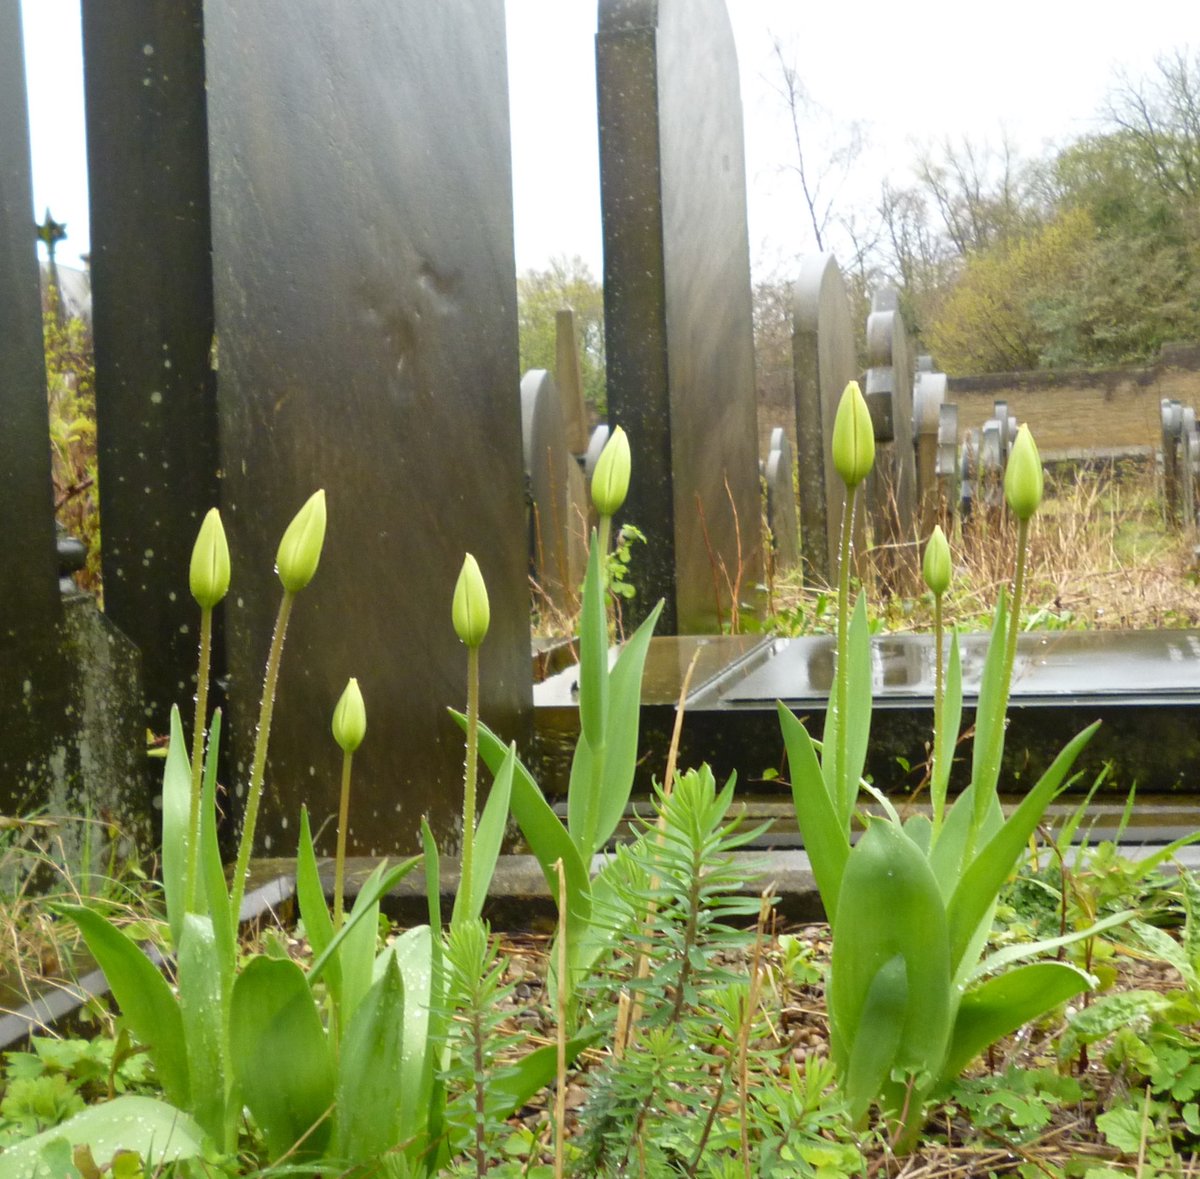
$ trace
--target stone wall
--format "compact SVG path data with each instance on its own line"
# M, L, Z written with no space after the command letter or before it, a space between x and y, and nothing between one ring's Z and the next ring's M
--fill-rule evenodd
M1200 345L1165 345L1154 365L1124 369L1044 371L949 378L947 399L959 405L959 431L980 427L991 416L994 401L1007 400L1010 412L1020 423L1028 422L1042 451L1159 446L1161 438L1160 403L1163 398L1174 398L1185 404L1200 405Z

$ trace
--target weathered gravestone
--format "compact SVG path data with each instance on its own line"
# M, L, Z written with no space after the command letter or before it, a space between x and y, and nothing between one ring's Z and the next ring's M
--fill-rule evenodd
M792 319L793 373L796 420L798 490L803 570L806 578L835 584L844 491L830 458L833 425L837 407L846 384L858 376L850 308L844 281L833 254L816 254L803 258L794 289ZM863 512L857 513L856 534L861 543Z
M561 400L568 448L572 454L582 456L586 451L588 443L587 412L584 398L581 365L574 311L570 308L561 308L556 313L556 352L555 379Z
M555 381L546 370L536 369L525 373L520 386L524 466L530 494L527 512L531 572L544 596L558 609L570 609L575 605L587 563L583 540L588 520L582 472L568 448L562 401Z
M191 549L203 513L216 503L218 475L204 58L201 0L150 0L134 5L82 4L92 245L91 254L105 610L143 652L148 727L165 734L172 704L186 708L192 697L197 647L197 614L185 582Z
M959 431L958 424L958 405L943 403L939 409L939 417L936 473L940 511L953 516L959 509L959 474L960 470L958 448Z
M916 472L912 442L914 362L896 291L885 289L875 294L867 324L868 367L864 392L874 428L876 444L875 466L866 484L878 570L884 584L893 592L905 593L915 585L917 566Z
M771 433L767 459L763 463L763 474L766 490L767 520L772 544L772 557L775 569L782 572L794 567L799 558L798 523L793 476L793 462L791 446L783 427L776 427Z
M103 815L141 841L149 836L151 804L143 767L143 736L137 652L98 610L92 598L75 592L69 577L63 580L69 597L61 596L52 496L39 272L35 244L22 35L19 0L0 0L0 502L5 551L0 583L0 809L4 814ZM68 861L77 870L85 841L99 855L105 833L66 823L59 831Z
M414 848L422 812L444 839L461 816L462 735L446 710L466 701L466 655L450 624L451 595L466 550L477 556L491 597L491 628L481 652L483 717L506 736L524 724L532 701L528 612L504 19L502 0L361 0L353 5L209 0L204 9L223 502L236 568L227 617L234 766L239 784L247 779L262 670L280 591L271 567L280 533L311 490L328 489L329 532L320 570L293 613L276 709L261 846L290 852L299 804L306 800L319 822L336 810L339 755L329 736L329 717L348 676L358 676L370 718L367 739L356 755L350 844L363 854Z
M1160 402L1165 514L1169 521L1178 523L1181 513L1179 492L1180 482L1179 445L1182 423L1182 405L1177 399L1164 399Z
M942 502L938 476L939 458L947 384L947 374L933 371L930 357L919 357L918 369L913 386L913 429L916 458L916 471L919 537L926 538L939 520Z
M759 513L756 411L742 120L735 46L723 0L599 0L597 45L608 398L611 417L630 437L634 471L624 514L649 540L633 564L632 579L638 593L629 613L642 618L661 596L667 602L658 628L661 633L714 631L737 607L736 596L758 582L762 555L754 544Z

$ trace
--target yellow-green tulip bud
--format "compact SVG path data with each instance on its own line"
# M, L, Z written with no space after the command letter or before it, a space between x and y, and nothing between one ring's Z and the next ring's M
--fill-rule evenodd
M332 721L332 730L335 741L347 755L354 753L363 741L366 729L366 717L364 701L356 678L350 678L335 708Z
M618 425L612 432L600 454L593 472L591 487L592 500L599 514L611 518L619 509L627 496L631 471L631 457L629 441L623 429Z
M865 399L857 382L852 380L847 385L840 400L835 419L832 440L832 455L835 468L848 489L853 489L866 478L872 469L875 453L874 429Z
M1027 425L1022 424L1011 447L1005 472L1004 485L1006 499L1011 510L1020 521L1028 520L1036 511L1042 499L1044 487L1044 474L1037 446Z
M469 552L465 557L454 591L452 607L452 618L455 631L462 642L470 648L479 647L486 635L490 620L490 609L486 586L476 559Z
M288 525L278 548L276 560L276 570L284 589L291 593L299 592L309 584L318 567L326 531L326 506L324 489L313 494Z
M951 581L951 555L948 543L941 527L936 525L925 546L923 562L923 577L926 584L935 596L939 597L945 593Z
M189 574L190 592L202 609L212 609L222 600L229 588L231 573L230 553L218 509L211 508L202 522L192 553Z

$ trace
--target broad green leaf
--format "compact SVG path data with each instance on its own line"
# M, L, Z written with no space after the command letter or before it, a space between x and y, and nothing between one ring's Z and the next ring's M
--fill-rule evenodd
M470 898L460 890L456 895L451 918L452 925L463 920L473 920L480 917L490 888L508 820L517 747L512 743L495 777L487 801L480 816L476 830L474 874Z
M973 835L977 843L985 843L1003 826L1004 818L998 798L993 796L981 831L972 832L975 791L973 785L969 786L957 797L947 813L946 818L929 854L930 862L944 899L948 902L960 880L968 838Z
M579 859L587 863L597 850L597 834L599 827L600 799L602 790L607 749L606 744L594 749L581 732L574 750L568 783L567 806L567 827Z
M860 1120L884 1088L893 1069L908 1008L907 968L903 955L896 954L880 966L870 982L861 1011L859 1026L852 1035L842 1031L843 1042L841 1052L846 1061L842 1083L852 1122Z
M426 819L422 818L421 825L430 926L430 995L426 1041L425 1074L422 1078L421 1092L428 1093L427 1137L430 1143L440 1142L444 1132L445 1088L442 1073L444 1066L437 1056L437 1046L445 1044L450 1015L445 999L439 857L435 839ZM426 1175L434 1176L438 1164L437 1151L430 1149L426 1162ZM517 762L517 778L523 770Z
M244 1101L264 1135L271 1160L279 1159L307 1134L303 1145L292 1157L298 1160L322 1154L331 1134L327 1115L334 1098L334 1067L319 1011L302 969L293 960L252 957L234 983L230 1023L230 1050L234 1073Z
M237 953L237 925L233 918L229 893L222 863L217 827L216 790L216 774L219 757L222 715L218 708L213 715L209 732L207 755L202 784L200 820L200 848L199 865L208 913L212 923L221 965L224 994L232 985Z
M1180 975L1188 989L1194 992L1200 989L1200 983L1195 966L1189 959L1184 947L1172 937L1164 931L1141 921L1132 921L1130 927L1148 950L1177 971Z
M1103 918L1086 928L1057 937L1007 946L991 955L977 966L968 978L973 981L998 972L1014 962L1043 955L1074 943L1094 937L1129 921L1136 913L1132 910L1126 910Z
M337 1158L345 1163L363 1163L379 1159L400 1141L401 1097L404 1081L404 1044L405 994L401 973L393 955L387 955L383 975L369 990L348 1024L342 1042L338 1066L336 1120L333 1148Z
M163 836L162 849L162 864L163 882L172 945L178 948L186 905L186 885L188 850L193 834L189 830L191 800L191 768L178 707L172 706L170 721L170 740L163 774L162 803Z
M810 737L800 720L781 702L776 703L787 753L792 791L797 820L826 912L830 920L837 911L840 887L850 847L847 827L842 823L830 795Z
M334 929L320 876L306 805L301 807L296 874L296 890L300 913L308 940L315 956L323 953L333 939ZM326 969L326 982L337 1003L341 1001L341 976L340 961L335 956Z
M590 914L590 879L588 870L569 834L519 758L515 763L510 804L512 813L541 868L551 895L558 898L558 881L555 863L562 859L567 881L570 921L586 922ZM479 753L493 774L497 773L507 755L508 747L485 725L479 724ZM458 713L453 713L460 726L465 725L465 717Z
M883 1038L893 1033L872 1018L867 1002L874 986L882 987L875 1001L886 1006L896 999L899 978L907 986L903 1020L890 1070L916 1076L936 1075L950 1035L951 1011L950 962L945 912L938 885L922 853L902 831L887 821L873 820L848 856L835 917L828 1001L832 1026L847 1042L842 1055L852 1060L860 1037ZM898 955L905 964L901 975L891 968L886 983L875 983L881 971Z
M591 855L600 850L612 836L624 814L633 786L637 757L642 685L645 662L652 635L664 604L660 601L621 649L610 676L610 692L606 736L606 756L599 818L591 849Z
M1065 962L1040 962L1025 965L989 979L967 991L960 1003L950 1046L942 1075L943 1083L956 1079L971 1060L990 1045L1090 987L1093 981L1086 973Z
M976 822L977 827L996 789L1003 749L1008 697L1004 682L1004 670L1007 636L1007 613L1006 592L1003 585L998 594L977 702L971 780L975 788Z
M56 1140L63 1140L70 1146L85 1145L89 1147L94 1161L101 1168L108 1168L114 1155L123 1150L136 1151L154 1170L172 1162L201 1157L204 1152L203 1131L188 1115L161 1100L142 1095L124 1095L104 1103L90 1106L58 1126L9 1146L0 1156L0 1179L41 1179L42 1174L51 1179L51 1173L38 1170L39 1159L47 1146Z
M1002 885L1012 870L1048 805L1056 795L1075 760L1099 726L1097 721L1077 735L1063 750L1000 829L963 869L962 875L947 907L952 960L956 976L969 964L964 961L964 954L987 910L993 905Z
M320 954L316 955L308 973L310 985L318 980L333 958L339 951L344 941L363 920L379 899L390 890L420 862L420 857L415 857L385 871L384 864L378 865L361 888L354 907L327 947Z
M192 1097L191 1113L210 1138L223 1150L230 1151L236 1147L236 1121L229 1116L227 1099L230 1095L225 1029L226 1008L223 1000L222 967L212 923L208 918L195 914L187 914L184 919L177 964L179 1005L187 1054Z
M584 584L582 608L580 618L579 706L581 733L592 749L601 748L606 738L609 695L608 632L601 563L604 556L599 552L598 537L593 532Z
M83 906L57 905L53 909L72 920L79 928L93 957L104 971L109 987L134 1035L148 1049L167 1100L179 1109L189 1109L191 1093L182 1018L175 996L159 970L133 941L98 914Z
M379 933L379 901L367 892L360 893L350 914L353 924L347 918L345 935L335 958L341 973L341 994L339 1004L339 1027L344 1030L352 1019L359 1004L373 984ZM374 871L372 875L380 874L382 863Z
M846 763L842 770L840 813L843 823L848 829L856 802L865 763L871 725L873 680L865 595L859 594L848 627L849 668L848 691L848 715L844 721L846 729Z

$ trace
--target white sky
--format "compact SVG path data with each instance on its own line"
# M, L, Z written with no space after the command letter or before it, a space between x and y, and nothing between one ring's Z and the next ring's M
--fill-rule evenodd
M1136 78L1151 71L1155 56L1200 43L1200 11L1195 0L1018 0L968 5L959 0L911 0L906 4L873 0L727 0L738 47L745 121L751 252L756 267L774 269L810 246L793 183L779 168L790 159L790 130L772 85L772 37L781 39L813 98L837 121L864 121L872 149L859 166L861 191L844 191L843 200L869 204L883 176L903 185L920 145L951 136L998 142L1003 129L1029 155L1088 130L1118 67ZM601 249L594 65L595 0L507 0L517 267L540 267L557 254L580 254L600 275ZM34 204L39 220L48 204L69 232L58 257L72 263L88 244L78 0L22 0L34 159Z

